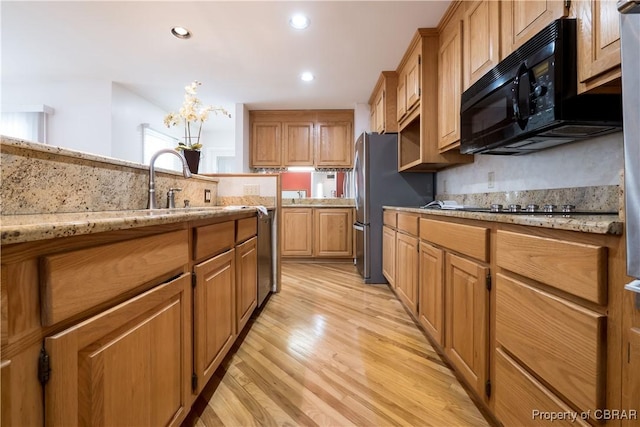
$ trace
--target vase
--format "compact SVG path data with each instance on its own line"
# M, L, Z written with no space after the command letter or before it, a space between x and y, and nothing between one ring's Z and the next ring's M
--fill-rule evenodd
M183 155L186 161L191 172L197 174L199 166L200 158L200 154L201 154L199 150L190 150L186 149L182 151Z

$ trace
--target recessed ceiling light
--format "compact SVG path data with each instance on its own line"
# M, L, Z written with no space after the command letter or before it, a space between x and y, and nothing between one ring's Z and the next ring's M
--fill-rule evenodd
M300 77L302 81L309 82L315 79L315 76L310 72L303 72Z
M171 32L175 37L182 39L187 39L191 37L191 34L189 30L183 27L179 26L174 26L176 27L172 27Z
M310 22L309 18L304 15L300 14L295 14L290 18L289 22L290 26L296 29L300 30L305 29L309 26Z

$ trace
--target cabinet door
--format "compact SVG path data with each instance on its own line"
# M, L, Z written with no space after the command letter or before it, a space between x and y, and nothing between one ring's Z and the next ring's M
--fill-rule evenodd
M237 312L237 330L239 334L245 326L251 315L257 306L257 236L236 247L236 290Z
M383 274L387 279L391 287L395 289L396 251L396 231L389 227L384 225L383 229L382 244L383 248L382 259L383 264L382 269Z
M442 151L459 145L460 135L460 98L462 91L462 21L454 17L443 30L440 41L438 69L438 77L439 81L438 90L438 134L438 148Z
M406 72L401 72L398 79L397 94L397 120L399 121L405 116L407 112L406 103Z
M628 339L627 358L623 362L623 408L630 408L638 410L638 402L640 402L640 371L638 367L640 363L640 328L631 328L627 334ZM622 422L625 427L636 427L640 426L640 417L637 416Z
M314 216L314 226L315 230L314 241L314 255L317 257L353 257L353 249L352 245L353 239L353 214L351 208L329 208L325 209L315 209Z
M538 0L516 1L506 0L501 2L502 8L502 51L501 59L507 56L554 20L567 16L568 10L564 0Z
M444 341L444 275L444 252L440 249L421 241L420 246L419 279L419 314L418 318L420 323L434 340L443 347Z
M500 35L499 2L492 0L480 0L466 4L466 9L464 17L463 49L464 59L464 85L463 90L467 89L481 77L498 64L500 57Z
M446 322L445 327L445 352L454 366L462 375L467 382L480 396L484 396L484 388L487 377L488 327L488 292L486 288L486 278L488 274L488 268L447 252L446 257L445 284L446 288L445 307Z
M352 159L354 148L354 143L352 133L352 124L349 122L318 122L318 132L315 164L319 167L352 167Z
M198 378L198 393L209 380L234 342L236 336L235 295L235 249L226 252L195 266L196 284L194 291L194 356L195 364L194 371Z
M419 44L415 49L408 63L406 75L406 108L407 112L413 109L420 101L421 89L421 60L420 49L421 45Z
M280 167L282 164L282 145L281 138L282 126L280 122L254 122L252 127L251 140L251 167Z
M191 402L191 290L190 275L184 274L177 279L157 287L45 340L45 347L50 356L51 376L45 388L45 425L133 425L140 426L179 425L188 412Z
M398 266L396 278L396 292L400 299L410 311L413 315L417 317L418 287L419 264L418 251L418 238L401 233L397 233L397 239L396 250L397 258L396 265Z
M314 149L313 126L313 122L283 122L284 142L284 166L313 166L314 160Z
M375 103L375 127L373 128L375 132L382 133L385 131L386 121L385 107L386 103L384 90L380 90L376 98Z
M313 253L312 239L313 233L313 212L311 208L286 208L282 210L282 227L281 231L282 253L283 257L289 256L294 257L311 257Z
M576 4L577 14L580 24L578 28L578 66L579 92L592 89L613 79L620 76L620 42L619 13L617 9L615 0L593 0L591 1L581 1Z

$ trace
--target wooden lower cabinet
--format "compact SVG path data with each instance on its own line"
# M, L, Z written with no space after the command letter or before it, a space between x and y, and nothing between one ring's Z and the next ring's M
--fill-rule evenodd
M282 228L280 233L282 244L282 256L294 258L352 258L354 250L353 217L353 207L337 208L332 207L326 208L304 208L282 208Z
M418 279L419 269L418 265L419 261L418 244L418 238L410 235L398 232L396 242L396 264L398 267L396 273L396 294L415 318L418 314Z
M353 241L353 208L333 208L329 209L314 209L314 255L318 257L350 257L354 254L352 245Z
M456 369L479 395L484 395L485 385L488 378L488 367L487 360L489 348L488 328L489 324L489 292L486 285L489 268L478 263L446 252L445 263L445 280L446 296L445 301L446 325L445 352Z
M184 273L179 278L159 286L109 310L53 336L45 338L45 346L50 358L52 376L44 389L45 415L45 426L70 425L179 425L189 410L191 402L191 291L190 275Z
M418 320L422 326L438 345L444 347L444 309L445 305L444 284L444 262L445 256L443 250L424 242L420 242L419 279L419 299Z
M547 422L541 417L545 414L570 414L576 412L556 396L503 351L499 348L495 353L496 361L495 413L504 426L521 426L526 427L543 425ZM586 426L590 425L577 416L574 422L570 419L564 420L554 420L552 425L565 426Z
M391 288L395 288L396 264L396 236L397 232L392 228L388 226L383 226L382 243L383 248L382 257L382 270L383 274L387 279Z
M231 347L237 335L236 322L236 287L235 249L231 249L194 267L196 282L194 290L194 372L197 378L196 393L200 391L209 380Z
M236 247L236 314L237 330L241 331L244 327L257 306L257 237L254 237Z
M280 235L281 237L282 257L311 257L313 254L313 208L286 208L282 210L282 227Z

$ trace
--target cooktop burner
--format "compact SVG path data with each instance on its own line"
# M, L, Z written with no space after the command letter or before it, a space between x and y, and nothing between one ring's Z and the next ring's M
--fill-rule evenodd
M576 210L574 205L567 204L559 206L551 204L545 204L541 209L539 205L533 204L529 204L524 207L518 204L511 204L505 207L501 204L493 204L489 207L464 206L451 201L435 201L421 207L427 209L457 210L459 211L502 214L521 215L536 215L559 216L569 217L573 215L617 215L617 212Z

